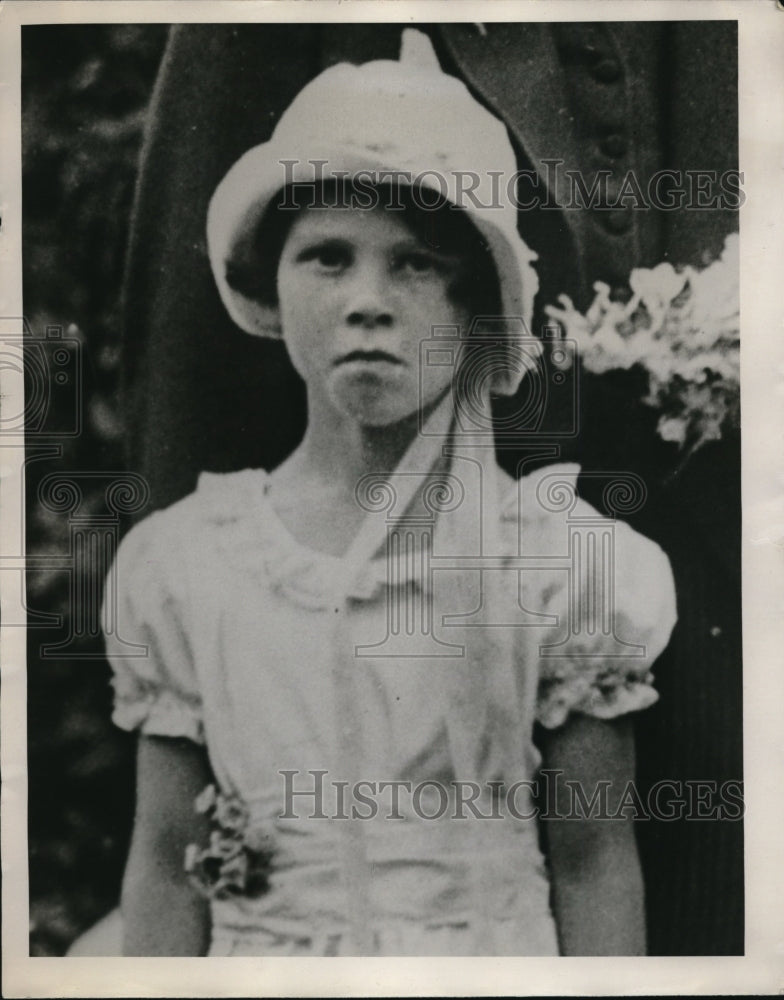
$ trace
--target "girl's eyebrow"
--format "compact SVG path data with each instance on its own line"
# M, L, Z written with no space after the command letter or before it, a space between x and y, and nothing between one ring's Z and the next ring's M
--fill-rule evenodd
M345 249L350 247L350 241L340 236L331 236L326 234L322 236L315 236L306 238L300 241L300 245L298 247L295 240L295 256L299 258L326 249L334 248Z
M299 242L302 246L318 245L322 245L326 243L335 243L346 244L350 242L349 238L336 234L323 233L304 236L297 239L293 239L292 242Z
M458 254L450 254L425 247L418 246L414 247L404 247L394 252L393 257L400 259L411 258L418 259L443 275L458 273L464 266L464 258Z
M457 253L453 253L433 247L427 243L414 237L400 241L394 246L393 251L398 253L402 252L411 253L419 253L447 263L458 263L463 257Z

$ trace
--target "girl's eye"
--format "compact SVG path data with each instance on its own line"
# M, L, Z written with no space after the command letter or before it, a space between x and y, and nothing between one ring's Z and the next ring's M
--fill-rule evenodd
M438 261L430 255L424 252L412 251L401 256L398 263L400 269L412 274L419 275L426 275L438 272L440 271Z
M351 264L351 253L349 248L339 243L330 242L312 246L305 249L298 255L298 259L304 263L313 262L320 270L330 272L339 271Z

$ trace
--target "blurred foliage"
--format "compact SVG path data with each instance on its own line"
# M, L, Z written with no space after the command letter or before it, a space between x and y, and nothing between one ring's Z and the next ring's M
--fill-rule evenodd
M56 557L70 557L72 546L68 512L47 510L37 502L39 484L47 473L95 472L108 474L85 491L79 513L93 518L105 513L104 488L112 473L123 469L121 416L118 405L122 271L138 159L148 101L168 31L161 25L49 25L22 28L24 309L35 341L53 327L79 342L83 360L82 385L51 395L45 420L46 449L38 436L27 436L27 553L45 564L27 573L27 603L33 625L28 632L29 811L31 955L62 955L74 938L116 904L133 810L133 740L112 727L108 665L101 658L101 637L81 629L58 657L42 655L42 647L72 636L73 611L88 592L77 593L68 572L56 566ZM104 570L100 558L89 563L96 579L86 581L96 602ZM63 437L77 405L83 426L77 437ZM44 628L43 615L59 615L59 625Z

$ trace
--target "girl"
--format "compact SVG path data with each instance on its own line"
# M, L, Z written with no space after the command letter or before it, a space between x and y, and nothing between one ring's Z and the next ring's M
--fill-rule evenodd
M216 283L231 317L248 333L282 337L308 393L308 427L302 443L279 469L202 476L194 494L132 529L117 555L118 629L107 633L119 726L140 730L137 815L123 891L124 951L133 955L468 955L641 954L643 947L642 888L631 823L619 804L635 769L628 712L653 702L649 668L666 643L675 618L668 560L656 546L575 498L576 466L553 466L513 481L496 464L490 428L490 394L511 395L527 372L535 385L536 344L526 334L536 288L532 254L518 236L510 183L516 162L504 127L438 66L422 35L408 31L401 60L332 67L305 87L278 123L271 141L246 153L217 188L208 217L208 245ZM531 739L536 720L545 728L547 870L539 846L533 794L540 756ZM575 787L588 799L603 787L599 810L575 808ZM114 636L143 644L145 655L129 659Z

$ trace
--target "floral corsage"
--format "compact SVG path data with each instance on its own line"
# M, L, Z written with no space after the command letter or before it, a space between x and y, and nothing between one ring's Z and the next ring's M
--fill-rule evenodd
M225 795L210 783L194 802L196 812L207 817L212 825L208 845L204 847L194 843L187 845L185 855L185 871L191 881L207 898L221 900L240 895L252 897L263 894L268 888L269 864L273 853L272 838L259 827L250 825L249 813L243 801L237 795Z
M687 458L705 443L739 427L739 245L737 233L727 236L722 256L703 269L684 267L677 270L665 262L652 269L633 269L629 281L631 296L627 303L611 300L609 286L598 281L594 286L596 297L585 314L579 313L567 295L559 296L560 306L546 306L546 313L561 324L566 334L579 348L584 369L595 374L641 365L648 372L649 388L643 402L658 411L658 435L665 441L676 442ZM568 366L570 348L567 340L563 355Z

